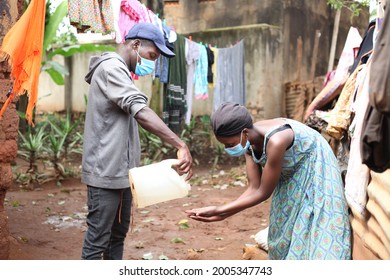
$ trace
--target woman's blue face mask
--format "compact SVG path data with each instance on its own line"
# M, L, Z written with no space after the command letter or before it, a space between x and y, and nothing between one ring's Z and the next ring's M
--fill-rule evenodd
M225 150L230 156L237 157L244 155L248 148L249 148L250 144L249 140L246 141L245 147L241 146L242 138L243 133L241 131L240 141L236 146L228 148L225 148Z
M154 70L155 66L155 61L146 59L140 56L139 51L136 51L141 61L139 63L137 59L137 62L135 70L135 74L138 76L144 76L152 74Z

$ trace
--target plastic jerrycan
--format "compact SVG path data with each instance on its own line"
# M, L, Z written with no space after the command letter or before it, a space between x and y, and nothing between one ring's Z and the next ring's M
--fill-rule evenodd
M138 208L142 208L154 204L184 197L188 194L191 187L185 180L185 175L180 175L171 167L180 161L176 159L168 159L157 163L133 168L129 170L129 177L131 189L133 197L133 202Z

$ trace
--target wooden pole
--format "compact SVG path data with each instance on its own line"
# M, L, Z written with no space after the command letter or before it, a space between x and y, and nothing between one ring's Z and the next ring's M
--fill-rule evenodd
M310 80L314 80L315 76L315 72L317 59L319 44L319 39L321 36L320 30L316 30L315 37L314 45L313 50L312 60L310 74Z
M334 61L336 48L338 33L339 29L339 25L341 13L341 8L339 11L338 9L335 16L334 25L332 39L331 47L330 51L328 68L328 72L331 72L333 69L334 65Z
M65 57L64 59L65 65L68 70L69 74L65 76L65 90L64 88L65 94L65 112L71 114L73 110L72 101L73 97L72 96L73 92L72 91L72 65L73 65L72 61L72 57Z
M297 68L297 72L296 81L300 81L301 80L301 76L302 60L303 44L301 36L299 36L297 40L297 54L296 58L297 58L296 64Z

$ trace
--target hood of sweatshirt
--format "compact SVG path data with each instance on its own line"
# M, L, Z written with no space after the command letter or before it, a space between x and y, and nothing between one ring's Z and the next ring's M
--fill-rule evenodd
M89 69L89 70L85 77L85 81L89 84L90 84L94 73L101 63L105 61L110 59L115 58L121 61L127 67L126 63L125 62L117 53L113 52L108 52L104 53L100 56L92 56L90 60Z

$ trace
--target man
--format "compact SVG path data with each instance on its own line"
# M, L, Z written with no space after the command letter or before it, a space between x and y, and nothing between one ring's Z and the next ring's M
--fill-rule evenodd
M88 186L88 214L87 219L88 229L85 236L81 259L122 259L124 242L130 224L131 204L132 200L128 174L129 169L138 165L140 158L140 144L137 123L147 130L158 136L164 141L177 148L179 163L177 167L180 174L188 173L187 180L192 177L192 158L188 148L184 142L164 124L162 120L147 105L147 97L135 86L131 76L131 72L139 76L149 75L153 72L155 61L161 54L167 57L174 57L174 53L166 47L163 34L157 27L149 23L141 23L134 26L128 33L124 44L120 45L117 53L106 53L99 57L92 57L90 63L90 70L85 79L90 85L84 133L84 141L82 165L82 182Z

